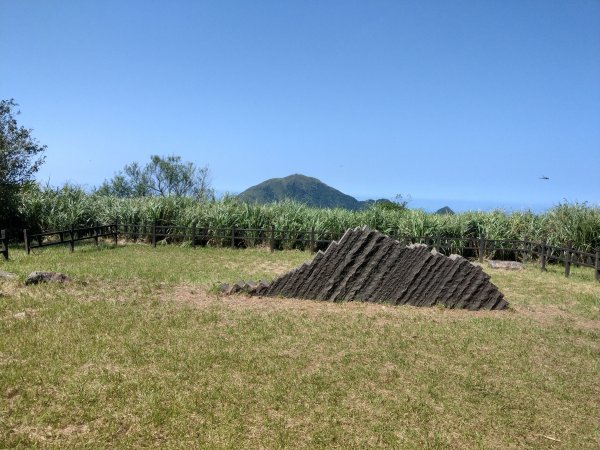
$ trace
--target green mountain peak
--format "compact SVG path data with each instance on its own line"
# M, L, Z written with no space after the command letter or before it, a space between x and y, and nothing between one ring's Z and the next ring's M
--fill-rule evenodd
M308 206L326 208L343 208L353 210L363 209L363 203L351 196L343 193L335 188L329 186L316 178L300 174L293 174L282 178L273 178L251 187L239 194L238 198L243 201L254 203L268 203L290 199L307 204Z

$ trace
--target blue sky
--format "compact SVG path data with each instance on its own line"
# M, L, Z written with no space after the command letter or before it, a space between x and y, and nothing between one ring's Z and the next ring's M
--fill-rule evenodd
M300 173L313 176L342 191L362 199L410 195L414 205L494 205L538 208L567 200L600 204L600 0L432 1L94 1L2 0L0 7L0 98L13 98L21 105L20 123L34 130L34 135L49 148L39 179L57 186L67 181L91 187L100 183L131 161L146 162L151 154L176 154L211 169L215 189L237 193L266 179Z

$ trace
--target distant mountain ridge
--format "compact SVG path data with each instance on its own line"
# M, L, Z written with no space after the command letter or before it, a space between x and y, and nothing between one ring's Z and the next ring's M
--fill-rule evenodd
M289 199L304 203L309 206L323 208L343 208L351 210L360 210L372 204L373 200L362 202L349 195L345 194L315 178L299 174L294 174L283 178L275 178L269 179L257 185L250 187L237 196L240 200L252 203L269 203Z
M448 206L444 206L436 211L435 214L448 214L452 215L455 214L453 210Z
M334 188L313 177L300 174L295 174L280 178L274 178L266 180L245 190L237 196L239 200L250 203L266 204L286 200L293 200L317 208L341 208L355 211L367 209L375 204L386 210L399 210L407 208L407 201L403 201L402 196L397 196L395 201L382 198L377 200L372 199L361 201ZM455 214L450 207L446 206L435 212L438 214Z

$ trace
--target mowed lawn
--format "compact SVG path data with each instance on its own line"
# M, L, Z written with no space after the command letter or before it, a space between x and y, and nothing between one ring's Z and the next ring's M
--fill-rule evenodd
M338 304L275 298L222 297L214 292L218 283L272 278L312 257L302 252L165 247L131 244L115 247L77 247L74 254L60 247L29 255L12 248L10 262L0 262L0 269L18 274L17 281L0 281L0 448L260 448L355 448L378 447L409 448L532 448L597 449L600 445L600 283L594 282L592 270L573 268L573 276L567 280L557 266L542 274L533 264L522 272L489 272L512 306L503 312L474 312L350 302ZM66 285L23 286L24 277L33 270L57 270L74 279Z

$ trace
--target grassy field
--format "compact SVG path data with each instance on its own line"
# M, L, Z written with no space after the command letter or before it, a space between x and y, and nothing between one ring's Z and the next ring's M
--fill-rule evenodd
M48 249L28 257L15 248L9 262L0 262L0 269L18 274L19 280L0 282L0 447L102 448L287 447L310 448L328 447L349 448L382 447L409 448L537 448L594 449L600 446L600 283L593 282L593 271L574 268L572 277L566 280L557 267L544 274L532 266L521 272L490 272L513 307L503 312L474 312L355 303L334 304L288 299L225 297L214 294L216 283L271 278L310 258L308 253L198 248L158 247L131 244L117 247L79 247L73 255L63 248ZM33 270L58 270L74 279L66 285L23 286L24 277Z

